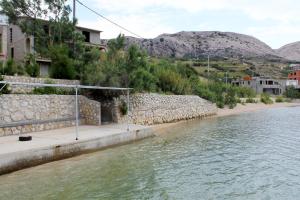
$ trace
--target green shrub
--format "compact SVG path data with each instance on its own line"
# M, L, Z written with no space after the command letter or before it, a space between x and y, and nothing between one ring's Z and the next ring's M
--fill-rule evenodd
M246 103L257 103L257 101L255 99L251 98L247 98L246 101Z
M5 63L2 61L0 61L0 75L4 75L4 69L5 65L4 67Z
M125 101L121 101L121 105L120 103L119 107L122 115L127 115L128 111L128 107L126 102Z
M33 93L33 94L42 95L50 94L65 95L73 95L75 93L74 90L75 89L66 88L62 88L46 86L44 87L40 87L34 88ZM47 80L46 79L45 84L53 84L55 83L51 80Z
M17 72L17 67L14 61L15 60L9 59L6 63L4 69L4 74L9 75L15 75Z
M142 92L142 91L153 92L156 90L156 86L158 81L156 77L145 69L141 68L134 71L130 74L130 87L134 88L135 91Z
M25 65L25 70L28 75L32 77L38 77L40 73L40 67L36 62L35 57L33 55L29 55L28 61Z
M61 46L55 46L51 48L50 49L50 57L52 61L51 66L50 75L52 78L65 79L74 79L76 76L76 72L74 66L73 60L69 57L68 53L69 50L67 46L63 45Z
M255 95L255 91L250 88L244 87L236 87L235 89L238 97L243 98L251 98L255 97L256 93Z
M292 86L291 86L287 87L287 88L284 94L287 98L295 99L300 98L300 92Z
M261 96L261 102L265 104L273 104L274 103L270 97L270 95L266 93L262 93Z
M225 104L228 105L230 109L233 109L236 105L237 103L235 90L232 88L230 88L225 96Z
M224 106L225 106L223 101L217 101L216 104L218 108L224 108Z
M284 98L281 96L277 96L275 100L278 104L279 103L284 102Z
M191 86L188 80L184 78L178 73L169 69L166 70L162 69L157 73L158 81L158 85L161 90L165 92L167 92L168 91L178 95L183 94L190 94L192 89L191 90Z
M0 84L0 89L2 88L1 92L0 90L0 96L2 94L9 94L10 93L9 86L7 85L4 86L4 84ZM0 81L3 81L3 77L1 75L0 77Z

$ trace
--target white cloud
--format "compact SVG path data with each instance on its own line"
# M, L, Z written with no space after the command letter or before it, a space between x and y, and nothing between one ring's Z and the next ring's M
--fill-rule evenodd
M131 31L145 38L150 38L154 37L163 33L172 33L176 31L171 27L167 25L161 24L160 17L152 13L141 15L128 15L124 16L112 15L106 16L110 19L117 22L119 24L124 26ZM104 38L112 38L116 37L120 33L124 34L128 36L135 36L131 34L120 28L101 18L99 18L94 21L79 21L79 25L80 25L101 30L104 30L101 37Z
M288 42L300 40L299 34L300 30L300 26L294 26L294 24L300 24L300 16L299 14L300 0L183 0L93 0L82 0L82 2L87 2L89 6L103 14L107 17L120 24L132 31L146 38L151 38L163 33L170 33L188 29L186 24L177 24L172 21L174 16L179 14L193 17L202 12L207 11L217 11L220 16L224 13L233 12L244 17L247 16L253 22L249 28L245 30L234 26L234 30L255 36L261 39L274 47L278 47ZM115 37L120 33L124 33L127 35L132 35L102 19L96 19L92 21L85 21L79 20L80 25L88 26L92 28L96 28L104 31L102 37L107 38ZM209 19L205 19L199 24L192 22L192 26L201 30L217 30L224 28L228 31L232 31L230 27L211 27ZM219 18L220 22L225 19Z
M299 21L299 13L300 1L296 0L183 0L185 1L179 0L92 0L94 5L102 10L106 10L112 12L130 13L135 12L142 12L152 7L168 8L179 9L183 10L187 12L195 12L217 10L224 10L244 12L251 17L255 19L262 20L266 19L283 20L295 20Z
M277 26L257 27L249 27L246 31L247 34L250 34L260 39L268 44L272 44L273 49L274 48L279 48L284 45L290 43L297 41L299 41L300 29L300 25L295 26L286 24L282 24Z

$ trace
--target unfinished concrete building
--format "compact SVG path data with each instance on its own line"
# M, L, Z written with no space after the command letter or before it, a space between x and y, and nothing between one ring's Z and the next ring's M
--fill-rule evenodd
M257 94L266 93L273 95L282 95L285 91L288 86L297 86L299 81L295 80L284 80L274 79L267 77L248 77L243 79L239 80L232 81L232 84L238 86L247 87L253 89Z
M12 24L8 24L6 16L0 15L0 60L5 61L9 59L13 59L18 63L22 63L26 62L27 56L34 53L34 37L24 34L19 26ZM102 31L83 27L76 26L76 31L81 33L84 37L84 44L88 47L95 47L101 50L105 50L106 47L103 45L101 43L100 35ZM36 61L40 67L40 76L48 76L51 64L51 60L48 58L37 56ZM44 29L47 30L47 21L45 21Z

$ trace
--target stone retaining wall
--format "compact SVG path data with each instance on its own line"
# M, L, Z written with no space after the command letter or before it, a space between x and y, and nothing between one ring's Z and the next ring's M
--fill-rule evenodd
M76 80L54 79L44 78L35 78L23 76L3 76L3 80L6 81L14 82L31 83L44 83L48 81L50 81L54 83L55 84L75 85L80 85L80 81ZM16 94L23 94L30 93L33 91L34 87L30 86L15 85L11 85L13 86L10 86L11 90L11 93Z
M155 94L149 93L151 94L138 94L131 96L130 100L130 104L129 121L132 123L146 125L165 123L196 118L200 118L217 114L217 107L212 103L197 96L191 95L165 95ZM114 113L114 121L119 123L127 121L127 117L122 115L120 111L120 106L122 101L126 102L126 96L122 96L115 100Z
M71 95L25 95L9 94L9 95L0 95L0 136L47 130L75 125L75 96ZM93 125L99 124L101 104L98 102L90 100L83 96L79 96L79 107L81 123Z

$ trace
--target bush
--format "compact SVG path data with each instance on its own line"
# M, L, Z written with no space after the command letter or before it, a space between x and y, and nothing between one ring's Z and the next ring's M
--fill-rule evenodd
M284 98L281 96L277 96L275 100L275 102L279 103L284 102Z
M218 108L224 108L224 102L222 101L217 101L216 104Z
M257 101L255 99L251 98L247 98L246 101L246 103L257 103Z
M174 71L168 69L166 70L160 70L157 75L158 77L158 85L161 90L165 92L167 92L168 91L178 95L183 94L190 94L192 89L191 90L191 86L188 80L184 78L178 73L177 73Z
M68 53L68 47L64 45L60 46L55 46L51 48L50 49L50 57L52 61L51 66L51 70L50 74L52 78L65 79L74 79L76 76L76 72L73 64L74 64L71 58L69 57Z
M229 88L229 89L226 95L225 96L225 104L229 106L230 109L232 109L236 106L237 102L235 95L236 96L235 90L233 88Z
M291 86L287 87L287 88L284 95L289 98L295 99L300 98L300 92L293 87L294 86Z
M17 72L17 67L14 61L15 60L9 59L6 63L4 69L4 74L7 75L15 75Z
M61 88L46 86L47 87L42 87L34 88L33 93L34 94L40 95L49 94L66 95L73 95L75 93L74 90L75 89L65 88ZM45 84L53 84L55 83L51 80L47 80L46 79Z
M4 84L0 84L0 89L2 88L1 92L0 90L0 96L2 94L9 94L10 93L9 86L7 85L4 87L3 88ZM3 81L3 77L1 75L0 77L0 81Z
M252 98L256 96L255 91L250 88L244 87L236 87L235 89L238 97L243 98Z
M262 93L261 96L261 102L265 104L273 104L274 103L271 99L269 94L265 93Z
M121 103L119 107L122 114L123 115L127 115L128 111L128 107L126 102L125 101L121 101Z
M153 92L156 90L156 85L158 81L156 77L146 70L142 68L134 71L130 74L130 87L134 88L135 91L142 92L142 91Z
M29 55L28 61L25 66L25 70L28 75L32 77L38 77L40 73L40 68L38 64L37 64L34 56L33 55Z

